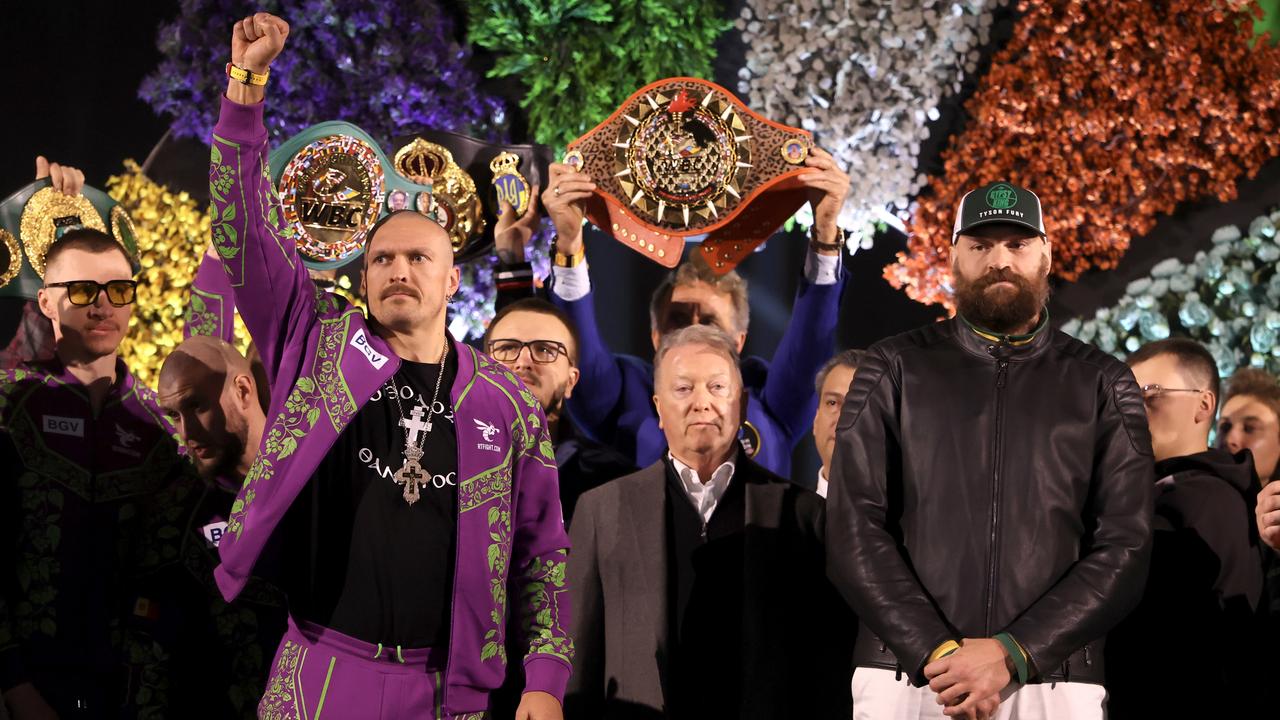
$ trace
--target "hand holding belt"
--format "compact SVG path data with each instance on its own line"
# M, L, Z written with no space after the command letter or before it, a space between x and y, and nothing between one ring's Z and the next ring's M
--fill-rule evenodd
M722 87L700 79L680 77L655 82L637 91L608 119L569 145L565 160L591 176L597 188L586 204L586 213L591 222L636 251L665 266L672 267L679 263L685 237L706 234L701 249L714 272L726 273L772 234L807 201L808 191L795 179L808 169L803 164L812 145L811 133L762 118Z
M47 177L28 184L0 202L0 296L35 299L45 271L45 257L51 245L68 231L79 228L92 228L110 234L124 249L135 273L140 269L136 233L132 222L124 208L104 192L86 184L76 196L69 196L55 190Z
M505 200L522 216L532 201L534 187L543 185L552 156L550 147L542 145L520 145L493 143L448 131L424 130L414 136L396 140L396 166L399 173L401 153L415 144L421 151L423 144L445 149L453 166L467 176L474 201L459 194L447 193L439 199L447 205L474 202L477 212L484 211L470 241L462 248L455 243L455 262L464 262L488 254L493 242L494 222L485 222L485 217L493 221L501 212L500 200ZM439 190L443 184L435 181L434 186Z

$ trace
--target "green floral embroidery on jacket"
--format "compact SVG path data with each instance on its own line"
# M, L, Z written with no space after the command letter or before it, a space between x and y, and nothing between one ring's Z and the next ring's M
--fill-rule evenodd
M507 604L507 582L512 540L510 497L509 492L498 497L496 504L490 505L487 516L490 544L487 549L487 557L493 606L490 619L492 624L486 631L481 652L481 661L498 656L504 664L508 661L503 633Z
M254 500L257 486L270 480L275 474L275 462L283 460L297 451L298 441L314 428L320 417L322 400L317 384L311 377L303 376L296 381L287 398L282 410L273 421L268 431L263 448L257 455L246 476L240 496L232 504L227 530L239 537L243 531L244 516Z
M571 662L574 654L573 644L564 628L559 626L558 598L566 590L565 584L567 551L558 550L549 558L534 558L526 575L535 579L522 589L520 606L522 611L521 626L527 634L537 631L537 638L531 643L530 654L549 654L561 657L567 662Z
M315 429L322 414L327 416L335 432L340 432L351 421L357 409L339 366L341 352L351 317L360 311L352 310L341 317L321 320L319 341L316 350L316 376L300 376L292 388L282 410L272 422L267 432L262 452L258 453L246 476L240 497L233 503L227 529L238 538L243 532L244 516L256 496L258 484L271 480L276 471L275 463L286 459L297 450L299 440Z

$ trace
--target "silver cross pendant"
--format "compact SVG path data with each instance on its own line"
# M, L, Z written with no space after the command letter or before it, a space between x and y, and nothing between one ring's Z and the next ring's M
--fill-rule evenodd
M411 446L405 450L406 463L394 474L394 482L404 486L403 497L407 504L411 506L419 500L421 495L420 490L429 482L429 476L419 462L423 454L422 450Z

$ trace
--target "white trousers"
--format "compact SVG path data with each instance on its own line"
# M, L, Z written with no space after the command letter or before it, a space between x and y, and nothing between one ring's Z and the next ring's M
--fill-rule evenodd
M943 714L943 706L936 703L936 694L927 687L917 688L910 684L905 674L896 680L898 673L883 668L856 668L852 681L853 720L951 720ZM994 720L1104 720L1106 693L1104 686L1088 683L1064 683L1026 684L1003 698Z

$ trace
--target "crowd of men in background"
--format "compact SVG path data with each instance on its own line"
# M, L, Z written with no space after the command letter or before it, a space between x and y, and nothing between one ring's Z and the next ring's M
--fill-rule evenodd
M313 285L256 204L271 198L254 153L265 159L261 90L231 79L215 136L215 169L234 179L235 265L211 247L195 286L242 309L255 346L250 359L235 348L229 322L188 338L165 358L155 391L139 383L119 355L137 294L129 257L110 235L86 228L66 232L49 250L37 307L52 326L55 357L4 370L0 391L0 686L10 718L329 717L660 718L1050 718L1239 717L1275 714L1272 650L1280 609L1280 381L1258 369L1242 369L1222 384L1212 354L1190 339L1155 341L1120 361L1051 329L1046 307L1051 249L1033 192L999 183L1024 198L1017 218L976 206L997 184L974 191L959 207L952 255L958 316L858 350L835 350L839 302L846 279L835 220L850 178L820 149L807 162L815 219L789 326L771 360L742 356L751 314L747 283L738 273L714 274L696 255L668 274L649 304L653 359L612 353L600 329L584 244L583 202L595 185L573 166L553 163L540 204L557 229L552 277L536 288L522 253L539 213L503 212L495 237L499 271L528 281L503 283L487 333L469 348L443 331L457 272L440 227L411 211L391 214L368 233L361 283L368 310L352 309ZM232 62L264 77L289 30L262 14L236 24ZM793 475L791 454L810 435L822 464L816 476ZM71 168L51 167L54 188L75 195L84 178Z

